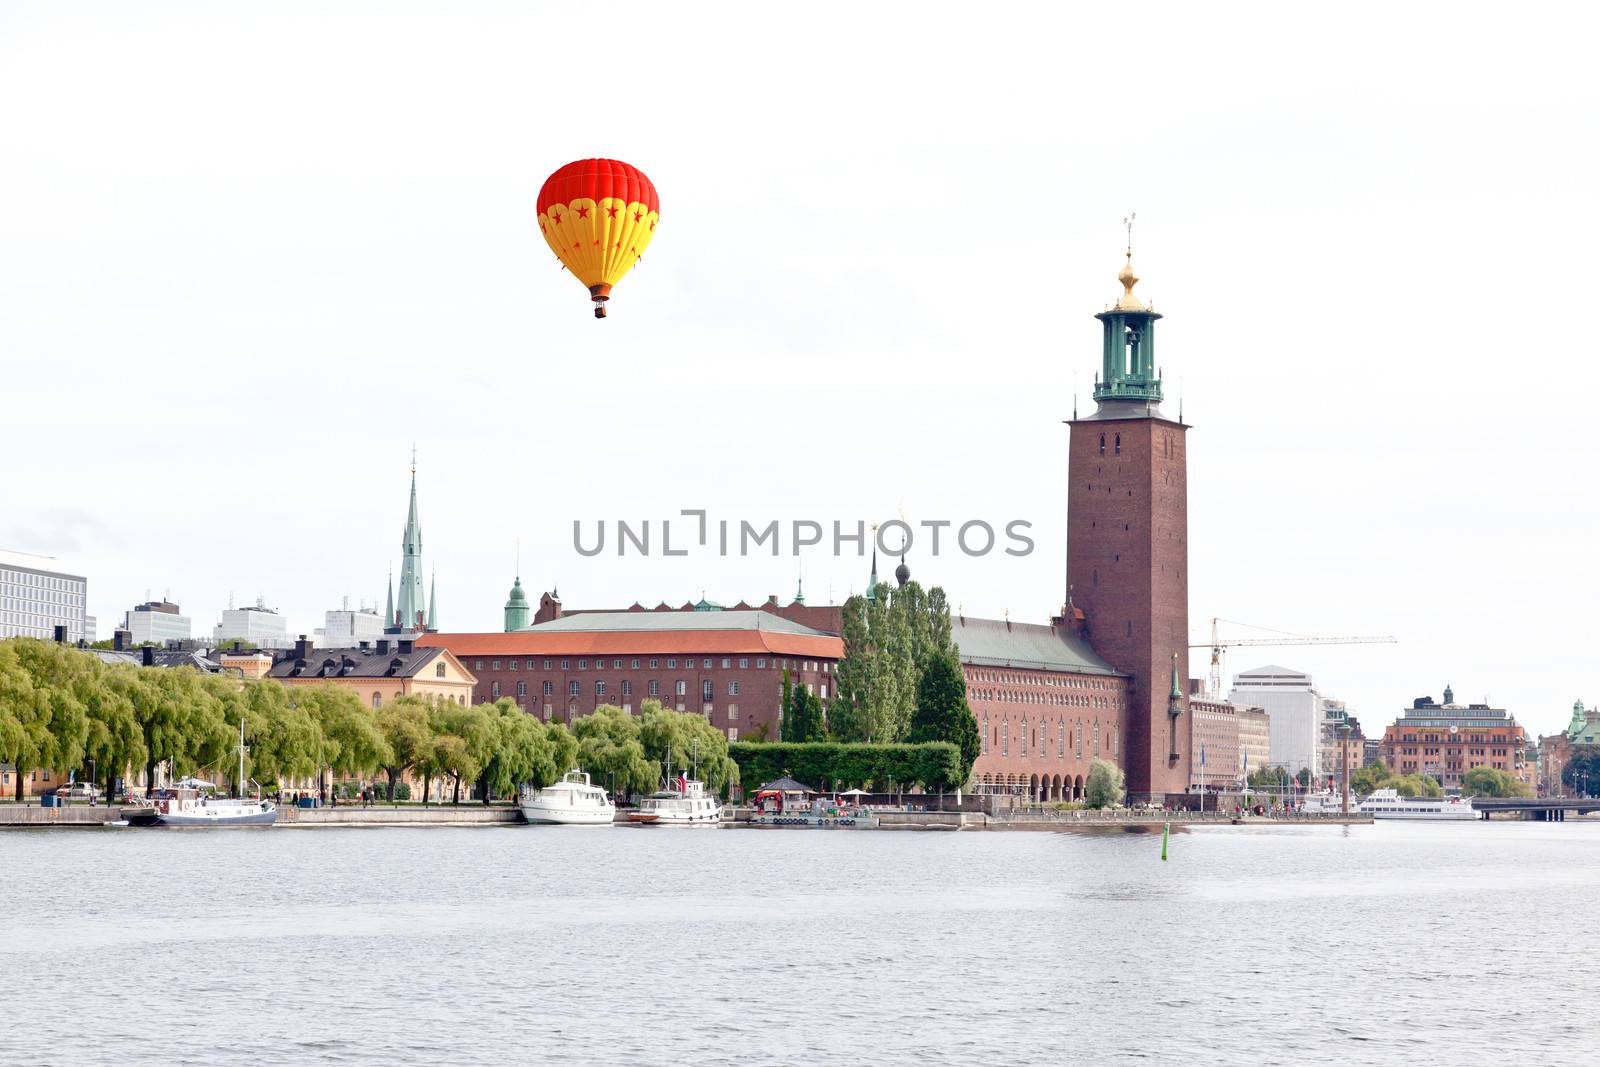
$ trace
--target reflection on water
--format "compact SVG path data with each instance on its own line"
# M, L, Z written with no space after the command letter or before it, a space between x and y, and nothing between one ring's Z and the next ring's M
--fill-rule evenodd
M1593 989L1584 962L1600 947L1594 923L1572 921L1572 907L1600 877L1600 825L1498 822L1269 829L1221 828L1174 835L1164 864L1156 836L1069 833L895 833L511 829L0 833L0 968L14 979L0 1008L0 1063L110 1059L125 1064L196 1062L377 1063L576 1062L746 1064L800 1056L814 1062L1399 1063L1438 1057L1445 1035L1463 1063L1490 1049L1497 1063L1560 1062L1578 1050Z

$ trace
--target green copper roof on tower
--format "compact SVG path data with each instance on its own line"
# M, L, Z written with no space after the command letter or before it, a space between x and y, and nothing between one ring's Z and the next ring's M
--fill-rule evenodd
M530 606L520 582L520 576L517 576L504 607L504 632L512 632L524 629L530 624Z
M1134 216L1130 216L1123 221L1129 230L1125 264L1118 277L1124 291L1117 303L1096 316L1103 324L1103 345L1102 368L1096 378L1093 396L1097 402L1124 401L1159 403L1162 398L1162 381L1154 360L1154 322L1162 317L1150 307L1145 306L1133 292L1139 280L1131 265L1131 230Z
M418 514L415 457L413 453L408 516L402 542L402 565L398 601L389 619L389 624L403 632L420 630L427 625L427 605L425 600L421 570L422 552L422 538Z

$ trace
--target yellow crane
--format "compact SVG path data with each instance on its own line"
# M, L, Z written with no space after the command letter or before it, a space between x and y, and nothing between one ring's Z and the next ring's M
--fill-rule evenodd
M1210 668L1207 686L1207 696L1212 699L1220 699L1222 664L1225 648L1237 646L1282 646L1347 645L1385 643L1396 643L1394 636L1317 636L1292 633L1214 617L1211 621L1211 640L1205 643L1191 644L1189 648L1211 648ZM1219 637L1218 625L1222 621L1234 626L1243 626L1279 635L1265 638L1232 638L1224 640Z

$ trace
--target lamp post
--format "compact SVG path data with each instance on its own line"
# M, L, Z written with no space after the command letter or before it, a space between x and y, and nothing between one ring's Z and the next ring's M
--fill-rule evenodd
M1341 812L1343 816L1349 816L1350 810L1348 752L1348 738L1350 731L1350 725L1346 722L1339 725L1338 730L1340 741L1341 804Z

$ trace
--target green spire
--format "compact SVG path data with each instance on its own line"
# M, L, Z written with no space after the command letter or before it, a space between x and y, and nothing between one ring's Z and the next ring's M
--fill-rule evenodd
M394 625L395 619L395 615L392 564L391 563L388 579L388 590L387 594L385 614L384 618L386 627Z
M1127 221L1130 231L1126 262L1118 277L1125 290L1116 305L1095 316L1103 323L1103 350L1102 371L1097 375L1093 396L1102 409L1108 401L1128 400L1143 403L1159 403L1162 398L1162 382L1154 361L1154 324L1161 316L1140 302L1132 291L1139 280L1131 265L1131 218Z
M517 575L504 608L504 632L512 632L524 629L528 626L530 617L530 606L520 582L520 576Z
M436 570L430 574L430 586L426 626L428 630L437 630L436 615L437 600L436 595Z
M402 543L403 554L397 610L398 614L397 624L402 631L413 631L425 624L427 618L421 571L422 551L422 539L418 512L415 459L414 453L412 468L408 517Z
M797 579L797 589L793 603L805 605L805 598L803 592L803 579Z
M1181 702L1182 698L1182 693L1180 688L1178 666L1178 657L1175 652L1172 657L1171 688L1169 695L1169 700Z
M876 550L874 546L872 557L872 561L870 575L865 595L867 600L875 600L877 593L878 579L876 567Z

